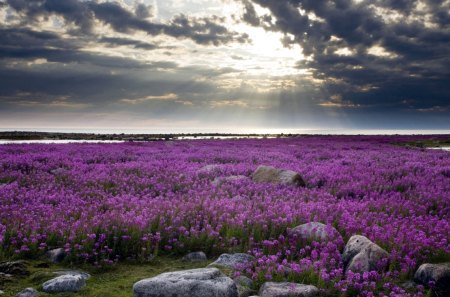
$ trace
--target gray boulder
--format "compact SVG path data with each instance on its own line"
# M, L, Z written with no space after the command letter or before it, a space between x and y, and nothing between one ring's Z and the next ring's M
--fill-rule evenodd
M63 261L66 255L66 254L63 248L57 248L55 249L49 250L47 253L47 255L50 261L54 263L59 263Z
M245 266L250 265L255 259L254 257L248 254L242 253L236 253L232 254L224 254L220 255L218 259L214 262L208 265L208 267L217 267L221 268L222 267L232 269L234 269Z
M421 265L416 272L414 276L414 281L424 285L428 285L430 281L434 282L434 286L433 290L436 296L450 296L450 263L444 264L430 264L426 263Z
M194 262L207 261L207 257L205 253L201 251L199 252L192 252L186 255L182 258L183 261L190 262Z
M295 283L283 282L279 283L271 282L267 282L262 285L259 292L259 296L264 297L312 297L319 296L319 291L317 287L311 285L307 285Z
M27 288L23 290L15 295L15 297L34 297L38 296L38 291L36 289L32 288Z
M3 295L4 293L1 289L0 291L0 295Z
M138 282L133 285L133 297L189 297L193 296L200 297L238 297L238 291L236 285L233 280L225 276L216 268L202 268L189 270L164 273L152 278L145 279Z
M49 293L66 292L77 292L86 285L86 278L81 275L77 274L79 275L64 274L49 280L42 285L44 291Z
M271 183L285 185L305 186L305 182L299 174L295 172L290 170L278 169L271 166L267 166L261 165L255 171L252 175L252 181L259 183Z
M389 254L383 249L365 237L360 235L355 235L350 238L345 247L342 257L345 269L346 272L350 270L354 272L363 272L375 270L379 271L387 269L387 263L386 259L389 258Z
M220 171L222 168L222 166L217 164L210 164L202 167L196 172L200 173L204 173L206 174Z
M291 237L295 237L307 240L327 241L333 239L342 238L338 231L334 227L323 224L319 222L310 222L305 224L300 225L292 229L288 230L288 235Z
M241 175L234 175L230 176L222 177L217 177L213 180L212 184L216 186L219 186L223 184L223 183L230 182L240 181L248 179L247 176Z

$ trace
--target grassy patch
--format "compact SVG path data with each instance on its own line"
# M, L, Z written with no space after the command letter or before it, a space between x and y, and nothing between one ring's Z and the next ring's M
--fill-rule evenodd
M2 297L13 296L25 288L32 287L40 291L40 296L55 296L63 297L67 296L102 297L106 296L127 297L131 296L132 288L133 284L142 279L152 277L164 272L206 267L207 263L201 262L193 263L183 262L180 260L167 257L161 257L151 262L135 264L133 263L121 263L106 269L98 270L91 266L63 267L64 266L51 264L49 268L39 268L33 267L40 263L39 261L28 261L28 267L31 274L25 277L14 277L13 281L4 284L1 288L5 293ZM91 274L91 278L87 281L87 285L80 291L76 293L69 293L49 294L42 292L41 284L54 276L52 272L63 269L73 269L85 271Z

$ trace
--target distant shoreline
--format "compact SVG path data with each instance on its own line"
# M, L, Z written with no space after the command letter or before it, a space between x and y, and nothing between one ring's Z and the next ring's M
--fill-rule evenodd
M381 136L392 137L399 136L422 137L426 139L437 138L433 140L438 143L443 141L447 142L450 138L450 134L388 134L319 134L295 134L291 133L287 134L282 133L276 134L260 134L256 133L250 134L228 133L175 133L171 134L157 133L153 134L147 133L132 134L134 133L114 133L110 134L104 133L81 133L59 132L43 132L21 131L4 131L0 133L0 140L20 141L33 140L54 140L95 141L109 141L113 142L122 141L149 141L203 139L231 139L254 138L264 139L269 138L307 137L318 136L370 136Z

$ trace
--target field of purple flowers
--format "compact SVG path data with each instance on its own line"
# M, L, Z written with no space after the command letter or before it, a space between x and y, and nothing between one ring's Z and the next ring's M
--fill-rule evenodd
M404 291L400 284L412 278L418 266L425 262L444 262L450 260L450 152L392 145L394 141L414 140L413 137L311 137L276 139L206 140L140 143L102 144L9 144L0 146L0 258L32 258L41 256L51 248L64 247L69 256L68 261L89 263L102 266L128 259L144 260L156 254L183 255L190 251L201 250L212 256L225 252L249 252L256 257L255 263L236 272L250 277L260 284L267 280L288 280L314 284L330 295L393 296L422 296L424 291L421 286ZM344 274L341 254L346 241L354 234L364 235L389 253L388 271ZM260 183L244 178L213 182L218 177L243 175L249 177L260 164L298 171L306 183L305 187ZM287 236L289 229L312 221L325 223L336 228L342 237L322 242L293 240ZM201 169L215 163L213 170Z

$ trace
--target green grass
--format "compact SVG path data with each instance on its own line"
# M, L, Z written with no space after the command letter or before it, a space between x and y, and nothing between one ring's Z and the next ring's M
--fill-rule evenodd
M5 293L2 297L14 296L23 289L28 287L32 287L40 291L39 296L68 297L68 296L101 297L108 296L127 297L131 296L132 288L133 284L142 279L152 277L161 273L165 272L205 267L209 263L201 262L191 263L168 257L160 257L148 263L141 263L137 264L131 263L121 263L109 268L100 270L90 266L83 266L69 267L55 264L51 264L49 268L39 268L33 267L42 261L27 261L28 268L31 274L24 277L14 277L12 282L8 282L0 286ZM51 272L63 269L73 269L85 271L91 274L91 278L87 281L87 285L80 291L76 293L70 293L48 294L42 291L41 284L54 276Z
M422 148L433 147L450 146L450 139L429 139L427 140L420 140L407 142L397 143L397 144L405 146L409 146Z

